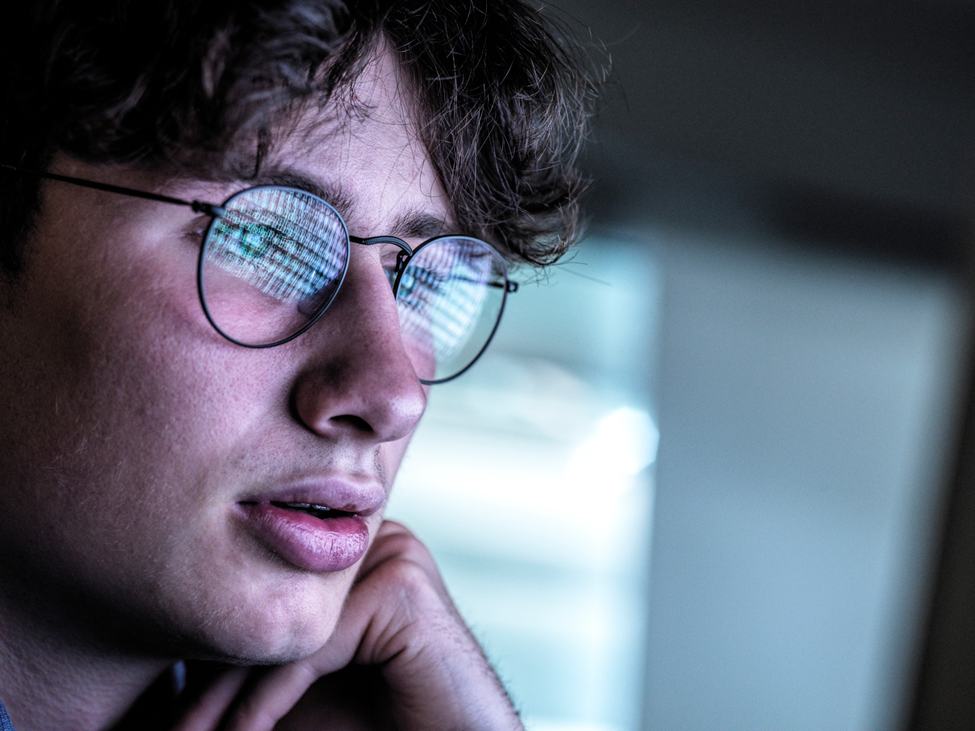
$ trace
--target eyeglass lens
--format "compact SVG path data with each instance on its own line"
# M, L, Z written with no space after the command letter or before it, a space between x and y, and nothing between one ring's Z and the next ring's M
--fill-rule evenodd
M478 240L460 236L436 239L418 248L400 276L397 297L401 333L418 375L423 381L438 382L459 374L477 359L492 337L504 307L506 275L504 261L493 248Z
M224 204L225 213L211 222L199 259L199 286L204 309L213 326L229 340L251 347L266 347L284 342L303 332L325 311L339 290L348 266L350 247L347 229L340 215L324 200L298 189L267 186L242 191ZM461 374L479 357L492 337L502 313L507 290L506 265L497 251L483 241L461 236L437 237L418 248L394 283L402 340L419 379L426 383L442 382Z

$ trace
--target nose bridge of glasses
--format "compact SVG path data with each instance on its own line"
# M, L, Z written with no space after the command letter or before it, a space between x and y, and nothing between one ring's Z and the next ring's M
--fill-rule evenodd
M382 236L363 238L349 235L350 242L364 246L383 245L393 245L400 250L397 255L394 267L386 270L387 278L392 289L396 292L399 276L414 253L408 243L402 239L392 236Z
M412 256L413 250L405 240L392 236L382 236L363 238L350 235L349 238L352 243L368 246L383 244L390 244L396 246L408 256Z

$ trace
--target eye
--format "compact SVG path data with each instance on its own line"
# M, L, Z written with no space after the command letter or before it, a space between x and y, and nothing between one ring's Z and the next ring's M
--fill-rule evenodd
M204 238L213 219L210 216L202 215L193 218L185 227L181 233L181 238L192 242L197 246L202 245Z
M286 255L291 255L292 243L285 234L271 227L259 223L249 222L242 222L234 228L226 227L226 232L221 228L221 240L226 242L225 245L228 250L232 250L233 254L243 260L252 260L261 258L271 249L284 251Z
M395 269L398 261L399 255L402 250L395 246L391 245L381 245L380 252L380 260L384 269L391 268Z
M393 245L382 245L380 251L380 262L389 283L392 286L401 267L400 263L401 257L404 253L400 248Z

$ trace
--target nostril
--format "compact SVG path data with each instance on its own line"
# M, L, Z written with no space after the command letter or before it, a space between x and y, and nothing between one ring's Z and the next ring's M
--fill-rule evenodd
M345 414L331 417L331 422L337 422L341 424L346 424L359 431L368 432L370 433L374 431L371 425L364 419L358 416L351 414Z

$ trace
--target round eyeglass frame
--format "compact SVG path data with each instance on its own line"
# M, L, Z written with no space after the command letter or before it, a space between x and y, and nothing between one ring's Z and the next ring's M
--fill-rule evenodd
M201 244L197 267L197 285L200 302L205 315L211 325L221 336L237 345L253 349L263 349L279 346L297 338L309 329L323 316L337 296L344 282L351 257L351 243L366 246L384 244L396 245L400 250L394 271L395 275L390 282L394 299L398 302L399 287L403 275L411 260L425 247L447 239L465 239L478 242L496 253L503 277L502 298L498 313L490 333L476 355L459 371L447 377L433 380L418 378L423 385L435 385L448 382L462 375L479 360L495 336L504 312L508 293L517 291L517 283L509 281L506 261L494 247L480 239L460 234L441 235L425 240L414 249L401 238L387 235L363 238L351 235L341 214L326 200L305 190L288 186L270 185L260 185L239 191L230 196L212 215ZM212 230L235 198L252 193L259 190L282 190L296 193L313 199L327 208L341 224L345 237L345 252L344 267L331 296L301 328L284 338L265 344L254 344L245 342L231 336L220 327L212 315L206 301L204 279L204 267Z

